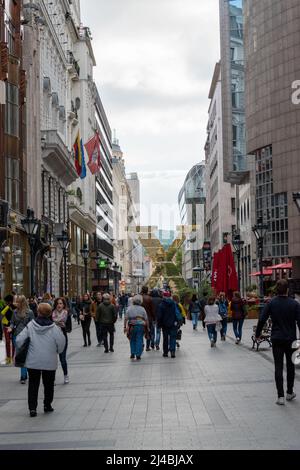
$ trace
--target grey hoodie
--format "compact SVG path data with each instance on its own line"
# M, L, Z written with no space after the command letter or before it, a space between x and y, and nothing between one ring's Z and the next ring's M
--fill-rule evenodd
M25 367L29 369L54 371L57 370L58 364L58 354L63 352L65 345L65 338L60 328L50 321L45 323L44 325L39 324L40 319L38 319L30 322L16 338L17 349L20 348L27 338L30 337L30 342Z

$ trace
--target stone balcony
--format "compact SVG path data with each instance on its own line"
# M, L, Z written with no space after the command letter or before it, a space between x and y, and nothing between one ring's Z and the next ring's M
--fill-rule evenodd
M53 172L66 186L66 187L70 185L78 179L78 176L75 167L74 161L71 153L61 138L56 130L50 130L41 132L42 138L42 154L43 160L47 166L49 170Z

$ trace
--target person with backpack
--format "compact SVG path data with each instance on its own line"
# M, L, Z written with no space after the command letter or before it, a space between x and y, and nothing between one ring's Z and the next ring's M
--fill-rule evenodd
M233 296L233 298L230 304L229 308L231 312L233 323L233 328L236 339L236 343L238 346L241 342L242 338L242 334L244 322L247 314L244 302L241 297L241 296L240 292L235 292Z
M16 309L13 314L10 324L9 332L11 333L12 337L13 348L15 348L16 340L17 337L30 322L34 319L34 315L32 311L31 311L29 307L25 296L18 296L16 299ZM25 367L21 367L21 372L20 383L25 385L27 380L27 370Z
M228 311L229 303L224 292L219 293L219 300L218 298L217 304L219 308L219 314L222 318L222 328L220 332L222 341L226 341L227 330L228 322Z
M163 300L159 306L158 309L157 319L158 327L162 328L163 336L163 357L167 358L170 351L171 357L174 358L176 357L176 341L179 323L178 314L176 304L171 298L171 293L165 291Z
M193 295L189 309L190 314L191 314L193 326L193 330L196 331L197 331L198 324L200 312L201 312L201 308L197 295Z
M65 298L57 298L54 303L54 309L52 313L52 319L55 324L59 327L64 335L65 339L65 347L62 353L59 354L60 362L63 370L64 376L64 384L69 384L69 380L67 360L66 356L67 356L68 343L67 328L70 332L70 322L72 325L71 317L67 308L67 304Z

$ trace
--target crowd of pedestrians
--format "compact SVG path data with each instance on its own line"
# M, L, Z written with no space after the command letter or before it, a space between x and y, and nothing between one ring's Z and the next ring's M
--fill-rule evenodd
M72 319L82 328L83 348L91 348L91 324L94 319L97 347L104 346L104 354L114 353L115 326L118 320L124 322L124 333L129 340L131 360L141 361L143 354L153 350L160 351L162 338L162 357L175 359L182 335L182 328L187 318L192 321L193 331L197 331L199 320L207 333L211 347L216 348L219 332L221 341L225 342L228 328L228 317L232 318L234 333L237 345L241 344L244 322L247 314L245 304L239 292L234 293L230 302L224 293L220 293L218 297L205 295L199 299L195 294L188 305L183 305L177 295L172 295L170 290L163 291L156 289L150 292L147 287L143 287L141 293L137 295L120 294L118 298L113 294L97 292L92 296L87 294L72 300L63 297L55 298L49 294L37 298L33 296L27 299L23 296L9 295L0 301L0 342L4 337L6 352L6 365L13 365L15 354L27 345L27 355L20 367L20 382L25 385L29 377L28 396L29 415L34 418L37 414L37 399L41 377L44 385L44 413L53 412L52 404L54 395L55 377L58 366L58 356L63 372L65 386L70 382L67 359L68 337L72 330ZM278 393L278 404L284 404L283 371L283 359L285 354L287 361L287 377L288 383L287 400L293 400L296 396L293 389L295 377L295 367L292 361L293 344L297 338L296 323L300 330L300 304L288 297L286 281L279 281L278 286L278 296L266 306L258 324L256 335L259 339L265 322L271 317L273 326L272 336L273 350L276 372L275 376Z

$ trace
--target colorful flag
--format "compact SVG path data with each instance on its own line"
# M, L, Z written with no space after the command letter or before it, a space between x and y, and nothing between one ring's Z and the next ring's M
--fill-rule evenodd
M80 140L80 133L78 132L73 148L74 152L75 167L78 175L83 180L86 176L86 168L84 154L84 148L83 143L81 138Z
M79 132L78 132L74 145L73 144L74 156L75 166L78 176L80 176L82 171L82 156L81 147L80 136Z
M89 161L87 165L93 175L97 174L99 172L101 164L101 151L99 134L97 132L94 137L89 140L85 145L86 150L89 158Z

